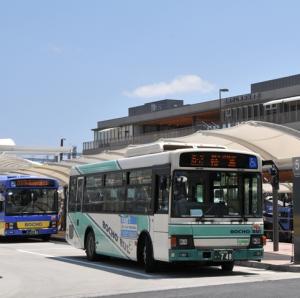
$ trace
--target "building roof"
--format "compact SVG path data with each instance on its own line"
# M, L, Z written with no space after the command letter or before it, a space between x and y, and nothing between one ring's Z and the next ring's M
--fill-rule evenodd
M124 117L101 121L97 122L97 128L92 130L99 130L127 125L135 124L140 123L144 123L146 122L160 119L173 118L177 116L189 115L196 114L202 112L207 112L207 111L219 109L219 100L213 100L190 105L185 105L180 107L169 109L157 111L139 115L131 116Z

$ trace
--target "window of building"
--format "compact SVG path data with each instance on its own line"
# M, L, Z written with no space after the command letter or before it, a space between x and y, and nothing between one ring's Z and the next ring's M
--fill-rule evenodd
M259 109L258 110L258 105L254 105L253 110L254 118L258 117Z
M243 116L243 109L241 106L239 109L239 121L243 121L244 117Z
M249 107L245 106L243 108L244 114L243 112L244 120L248 120L248 108Z
M260 113L260 117L264 116L264 108L263 104L260 104L259 107Z
M252 110L252 106L248 106L248 119L251 119L253 117Z

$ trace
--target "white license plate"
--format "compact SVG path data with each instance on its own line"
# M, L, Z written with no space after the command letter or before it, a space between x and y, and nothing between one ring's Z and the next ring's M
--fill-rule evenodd
M233 260L233 254L232 250L215 250L214 253L214 260L223 261L229 261Z

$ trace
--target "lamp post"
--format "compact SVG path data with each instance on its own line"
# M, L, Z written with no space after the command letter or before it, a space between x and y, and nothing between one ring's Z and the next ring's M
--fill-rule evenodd
M223 89L219 89L219 116L220 120L219 118L220 124L220 128L222 128L222 112L221 107L222 109L221 102L221 93L223 92L227 92L230 90L226 88L221 88Z
M66 139L65 138L61 138L60 141L60 146L63 147L64 143L64 142ZM63 158L63 154L61 151L60 156L60 160L61 162Z

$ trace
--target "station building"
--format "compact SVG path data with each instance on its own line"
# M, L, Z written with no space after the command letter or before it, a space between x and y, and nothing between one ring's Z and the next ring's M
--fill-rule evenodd
M147 103L143 105L128 108L128 116L120 118L111 119L97 122L97 128L91 129L94 133L94 140L92 141L83 143L83 154L87 155L100 153L106 150L112 150L121 148L131 144L139 144L153 142L161 138L170 138L186 136L196 131L214 130L223 127L231 127L243 122L252 120L269 122L300 130L300 74L251 84L250 89L250 93L234 96L221 98L221 96L217 99L189 105L185 105L183 100L168 99Z

